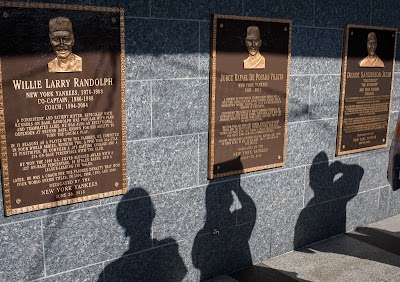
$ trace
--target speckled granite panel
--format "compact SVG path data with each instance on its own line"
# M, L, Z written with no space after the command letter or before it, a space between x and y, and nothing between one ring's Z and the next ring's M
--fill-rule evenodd
M394 111L399 111L400 109L400 75L399 73L395 73L394 76L394 83L392 93L392 106L391 110Z
M193 19L209 20L212 14L240 14L242 5L241 0L180 0L170 1L156 0L152 0L151 5L151 17L164 18Z
M184 240L195 236L198 231L203 227L206 216L206 205L205 201L206 195L206 187L204 186L185 190L153 196L153 200L155 209L155 216L152 229L154 238L160 238L171 237L178 241Z
M199 59L199 26L198 22L169 20L157 20L125 18L126 51L126 57L127 79L143 80L144 79L156 79L194 77L198 77Z
M291 212L275 210L268 215L269 230L271 238L270 249L270 258L287 252L293 250L294 232L298 215L299 210L289 211Z
M307 166L304 201L308 205L312 205L351 195L357 194L360 189L360 178L361 180L365 173L363 168L359 166L359 157L350 157L330 162L326 161L318 163L319 162L314 163L310 166Z
M293 245L293 232L295 224L297 211L302 207L303 201L302 197L304 186L304 168L300 167L295 169L286 170L244 178L241 181L241 186L255 204L257 212L256 224L252 235L260 241L260 250L255 251L255 258L261 259L261 255L268 256L273 256L283 253L292 249ZM248 212L238 216L238 223L251 222L255 218ZM243 209L250 204L248 199L242 203ZM270 249L265 246L270 242L271 246Z
M311 82L312 86L311 88L310 105L310 119L336 118L338 116L338 112L340 92L340 75L325 75L323 76L316 76L311 78Z
M289 124L288 129L287 158L286 163L286 167L290 167L310 164L317 155L321 152L325 152L329 159L332 159L335 153L336 135L336 120L321 120L309 122Z
M155 81L152 85L152 114L153 136L168 136L202 132L207 132L208 128L208 80L203 79L201 80L175 80Z
M60 272L70 270L90 264L98 263L104 260L119 257L125 250L127 254L151 248L152 244L150 234L152 219L152 208L150 198L146 197L137 200L122 202L117 205L109 205L102 207L89 209L76 212L53 216L46 219L44 223L44 236L46 265L48 274L56 274Z
M133 82L131 81L126 83L126 109L127 141L131 140L147 138L151 138L151 96L150 81L143 81Z
M301 208L303 205L303 199L302 199L304 188L305 169L302 167L286 170L276 172L271 174L271 181L270 186L274 193L273 198L272 206L274 210L284 211L289 212Z
M197 135L187 135L187 136L164 138L141 141L136 141L128 143L127 148L127 159L128 161L127 170L130 177L130 188L135 187L143 187L151 194L171 191L197 185L198 163L198 140Z
M208 134L199 134L199 184L207 184L208 180L207 178L208 172Z
M315 1L315 18L314 22L315 26L325 27L338 27L342 28L346 24L350 24L369 25L371 8L370 3L364 0L356 0L352 1L340 0L323 0L321 1Z
M313 26L313 7L314 5L313 0L298 1L294 0L283 0L271 1L255 0L257 1L249 0L244 0L244 14L247 16L252 16L272 18L278 18L289 19L293 20L293 25L300 25Z
M127 0L112 1L102 0L47 0L45 1L39 1L41 2L47 2L61 3L76 5L104 6L109 7L116 7L125 9L125 16L146 17L150 16L150 11L149 0L137 0L133 1ZM29 2L38 2L33 0Z
M249 197L240 203L244 211L248 210L248 212L243 212L238 215L238 224L242 224L255 221L261 219L264 223L268 223L265 220L268 214L272 210L273 200L273 196L275 191L274 184L271 180L271 173L259 175L252 177L242 177L240 184L241 188L239 191L239 195L245 194ZM256 214L250 212L251 210L245 207L251 207L251 205L255 205L256 209Z
M210 74L210 64L211 48L210 44L211 32L211 22L201 22L200 25L200 47L199 76L202 77L206 77L208 78Z
M385 219L389 217L388 213L389 201L389 195L391 187L389 186L387 186L380 189L379 202L379 203L376 221L377 220L381 220Z
M372 15L371 20L372 18L371 25L381 26L396 27L400 27L400 17L397 11L400 9L400 2L393 0L383 0L379 1L372 1Z
M364 169L365 173L363 178L361 179L361 183L360 190L364 191L381 187L389 185L387 178L388 154L387 150L382 152L372 152L366 155L360 156L360 166Z
M291 74L341 74L342 49L342 41L343 34L342 30L332 29L311 28L299 27L294 27L292 34L292 49Z
M40 280L38 281L43 282L68 282L72 281L87 282L105 282L103 279L103 275L101 275L101 273L103 269L103 264L98 264L68 272L53 276Z
M251 236L248 242L252 256L253 264L258 263L267 259L271 256L271 246L272 234L270 226L268 223L269 217L257 217L254 227L252 231Z
M16 281L28 281L40 278L44 276L44 262L42 245L41 220L33 220L4 226L0 226L0 281L5 281L9 282Z
M310 77L306 76L291 76L290 79L289 95L289 99L288 108L289 106L288 118L289 122L302 121L309 119L309 110L310 88Z
M379 198L380 190L379 189L375 190L369 191L357 194L354 198L352 196L339 199L331 202L331 215L337 218L332 219L331 231L331 235L335 235L343 232L352 230L356 227L365 225L376 221L378 212L379 202Z

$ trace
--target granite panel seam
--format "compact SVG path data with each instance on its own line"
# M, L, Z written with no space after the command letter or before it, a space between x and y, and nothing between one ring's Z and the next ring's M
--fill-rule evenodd
M125 19L133 19L154 20L158 20L175 21L179 21L196 22L211 22L208 20L192 19L176 18L172 18L154 17L147 17L129 16L125 16Z
M291 74L290 77L310 77L327 76L341 76L341 74L339 73L323 73L317 74L319 73L312 73L306 74L306 73L304 74L298 73L296 74Z
M189 133L177 135L164 136L160 136L149 138L140 139L132 140L127 141L127 144L138 142L149 141L156 141L158 140L171 138L182 137L193 136L193 137L199 134L204 134L209 132L197 132L195 133Z
M152 7L151 3L152 5L152 0L149 0L148 4L149 6L149 15L150 19L152 15Z
M245 179L262 176L269 174L284 172L295 169L299 169L303 167L305 167L308 165L299 165L301 166L289 167L281 167L273 168L277 170L269 169L267 169L259 171L258 170L256 174L245 175L244 173L240 178L241 179Z
M48 276L47 275L46 259L45 250L45 246L44 233L43 218L41 218L40 221L41 226L42 246L43 263L44 273L44 277Z
M362 191L355 194L351 194L337 198L336 198L329 200L321 202L316 203L316 204L309 205L305 208L307 208L319 205L328 204L329 204L335 201L347 198L352 196L366 194L364 193L368 193L382 189L384 187L388 187L386 186L380 186L382 187L373 188L369 190L365 191Z
M314 0L313 3L313 17L312 22L314 28L315 25L315 21L316 7L316 0Z
M313 77L309 76L309 84L308 99L308 103L307 108L308 106L307 113L308 120L312 120L310 118L310 108L311 102L312 86L312 78ZM314 3L315 5L315 2Z
M198 154L197 158L198 156L197 165L197 179L198 177L197 185L200 185L200 157L201 159L200 152L200 134L197 134L198 150Z
M206 184L200 184L202 185L197 185L188 187L180 188L180 189L163 192L158 193L150 194L150 197L153 197L162 195L166 195L172 193L186 191L199 188L206 186L208 185ZM233 179L229 180L223 182L228 182L238 180L236 179ZM127 200L128 201L139 199L140 198L135 198ZM113 203L108 203L107 205L111 204L115 204L115 202ZM220 183L222 182L217 182Z
M323 118L321 119L316 119L310 120L298 121L288 122L288 124L295 124L306 123L310 122L323 121L330 121L337 120L337 118Z
M370 11L369 20L369 24L372 25L372 18L373 4L373 0L370 0Z
M150 137L153 138L153 99L152 95L153 83L154 82L150 81Z
M293 25L293 28L301 28L318 29L335 30L343 30L343 28L335 27L330 27L318 26L314 26L298 25Z
M38 281L39 282L44 280L45 279L59 276L60 275L66 274L71 272L84 269L89 267L98 265L102 264L104 270L104 263L102 262L97 262L99 263L89 264L88 264L84 266L72 269L65 271L59 272L54 274L48 275L45 276L34 280L30 280L28 281L34 282Z
M143 82L160 81L173 81L190 80L209 80L209 77L179 77L175 78L160 78L148 79L150 78L144 79L128 79L125 81L130 82Z
M380 202L381 194L379 190L379 193L378 194L377 207L376 207L378 211L380 204ZM380 190L381 190L382 189L378 189ZM372 190L367 190L370 191Z
M96 205L85 207L74 209L73 210L57 212L53 214L45 215L41 215L36 217L25 219L18 220L1 224L0 223L0 227L20 223L32 221L36 220L40 220L49 218L55 216L67 214L72 213L79 211L89 210L89 209L102 207L104 205L100 204L97 204L99 205Z
M388 192L386 212L386 216L389 216L390 206L390 201L391 197L390 193L391 194L390 192L392 191L390 185L385 187L388 187L386 188L390 190Z
M135 252L130 253L125 255L123 254L119 256L104 260L104 261L96 263L97 264L87 265L85 266L80 268L74 269L74 270L86 268L86 267L96 265L102 263L106 264L107 263L114 261L118 259L129 257L135 255L136 255L149 251L158 249L169 246L174 245L176 245L175 244L179 246L179 243L182 243L188 240L176 240L175 242L163 244L161 245L157 245L150 248L149 248ZM70 269L69 271L66 272L70 272Z
M202 54L201 49L201 22L199 22L198 25L198 73L200 77L201 74L201 52Z
M303 188L302 203L302 208L305 208L306 207L305 198L306 190L307 182L306 184L307 174L307 166L304 166L304 175Z

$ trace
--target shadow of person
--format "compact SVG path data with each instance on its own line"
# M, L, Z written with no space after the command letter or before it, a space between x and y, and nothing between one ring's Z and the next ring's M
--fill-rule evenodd
M240 178L236 181L232 181L216 183L213 181L207 186L205 202L206 202L206 217L204 227L197 234L195 238L192 250L192 257L193 265L201 271L201 281L234 271L252 264L252 258L249 245L249 241L256 219L256 207L253 201L240 186ZM220 166L230 166L238 168L242 171L243 167L239 157ZM246 218L246 224L237 225L237 218ZM233 209L232 207L236 199L241 203Z
M309 184L313 191L314 195L309 201L304 209L301 211L295 226L294 243L293 242L294 250L322 240L332 236L346 232L346 208L347 204L358 192L360 184L364 171L360 166L353 164L350 165L337 161L330 163L325 152L320 152L314 159L310 169ZM304 249L302 251L306 252L311 250Z
M125 230L125 236L129 237L130 241L129 248L120 258L107 265L99 277L98 282L103 281L158 281L163 282L182 281L188 271L178 251L178 244L174 239L170 238L162 240L152 239L151 234L151 228L155 213L151 199L146 191L140 188L136 188L129 191L118 204L116 215L118 222Z
M396 126L389 153L389 157L387 173L387 177L393 191L399 190L400 186L400 112L397 118Z

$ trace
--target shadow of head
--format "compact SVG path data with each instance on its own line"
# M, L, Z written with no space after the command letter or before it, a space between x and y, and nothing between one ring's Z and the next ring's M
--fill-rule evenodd
M310 182L309 184L314 193L314 197L318 198L320 194L325 193L329 189L333 190L334 194L343 195L356 195L359 189L360 180L363 177L364 171L360 166L353 164L345 164L339 161L330 162L326 153L322 151L314 158L310 171Z
M148 234L149 238L152 224L155 214L153 204L149 195L144 189L140 188L134 188L124 195L117 207L117 220L120 225L125 229L125 235L131 237L131 239L138 236L142 236L143 233Z

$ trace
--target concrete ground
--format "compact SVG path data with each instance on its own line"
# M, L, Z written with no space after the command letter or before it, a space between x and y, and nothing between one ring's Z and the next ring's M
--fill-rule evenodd
M400 282L400 215L363 227L359 227L355 231L329 239L299 250L290 252L228 275L223 276L207 281L210 282L243 282L276 281L281 282L292 281L337 281L366 282L371 281Z

